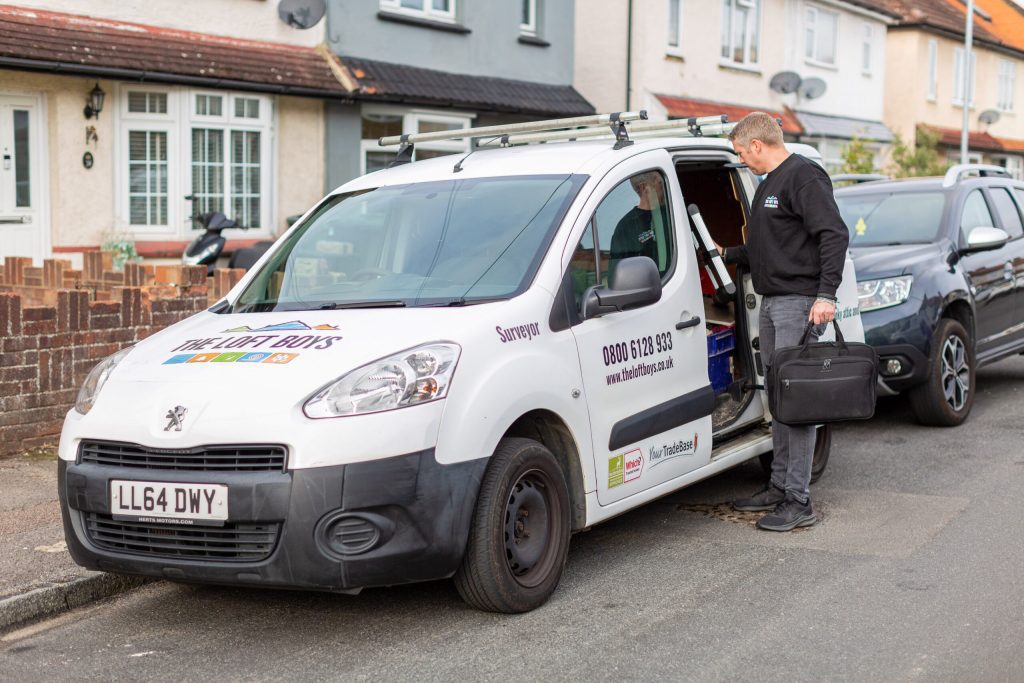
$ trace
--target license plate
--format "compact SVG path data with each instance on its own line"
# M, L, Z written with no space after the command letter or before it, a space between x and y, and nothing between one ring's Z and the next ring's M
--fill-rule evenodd
M228 517L228 486L219 484L206 484L110 480L110 510L115 519L129 519L138 521L188 525L221 525Z

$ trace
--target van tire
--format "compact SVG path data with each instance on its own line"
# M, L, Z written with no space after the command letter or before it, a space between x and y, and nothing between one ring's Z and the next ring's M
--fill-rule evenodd
M454 578L455 585L461 597L470 605L480 610L504 613L523 613L537 608L549 598L559 583L567 558L571 532L569 496L563 473L552 453L540 443L530 438L502 438L491 458L482 480L463 561Z
M973 340L960 322L950 318L942 318L933 336L933 347L929 363L929 373L926 381L907 392L911 409L918 421L925 425L938 426L956 426L964 422L970 413L975 393L976 366ZM953 387L954 397L947 398L944 385L948 378L947 363L950 359L955 366L963 363L962 367L949 367L948 370L961 377L965 374L967 379L966 396L962 398L957 388Z
M818 426L812 463L810 483L814 483L823 475L828 463L832 441L831 424L824 424ZM766 475L770 477L772 464L774 457L773 451L759 455L762 468Z

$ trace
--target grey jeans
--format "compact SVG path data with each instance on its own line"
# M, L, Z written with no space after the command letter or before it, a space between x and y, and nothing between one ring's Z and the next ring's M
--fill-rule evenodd
M773 426L774 459L772 465L771 484L804 503L810 500L809 486L816 435L816 426L788 426L774 421ZM766 374L773 361L775 348L798 345L808 322L810 312L816 297L797 295L763 296L759 319L759 347ZM825 325L816 326L812 333L816 337L822 333Z

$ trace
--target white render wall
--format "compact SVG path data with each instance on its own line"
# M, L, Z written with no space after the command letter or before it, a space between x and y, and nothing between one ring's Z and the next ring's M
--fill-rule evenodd
M804 58L804 8L809 0L762 0L760 55L758 65L753 69L737 68L720 59L722 20L721 0L682 0L683 23L681 57L667 54L667 0L638 0L634 1L632 86L631 109L647 107L653 114L661 109L653 95L660 94L777 109L787 106L817 113L873 120L882 120L885 73L885 23L874 15L860 13L831 0L810 3L840 14L836 68L808 64ZM588 0L576 3L575 86L600 112L626 109L626 0ZM804 77L814 76L824 79L829 86L824 96L814 100L798 100L795 95L779 95L767 87L773 74L785 70L795 71ZM861 32L866 21L875 25L872 75L864 76L861 69Z
M9 4L23 7L166 27L182 30L253 40L309 46L315 46L324 41L326 18L312 28L305 30L293 29L278 19L277 0L12 0Z

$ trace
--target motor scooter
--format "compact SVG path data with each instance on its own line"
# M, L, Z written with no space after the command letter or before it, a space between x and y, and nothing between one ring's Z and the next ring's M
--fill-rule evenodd
M195 238L186 248L182 256L182 264L187 265L206 265L208 275L212 275L217 259L225 247L226 240L220 233L226 229L248 229L240 225L235 220L227 218L222 212L207 212L191 217L194 223L198 224L195 229L203 228L204 232Z

